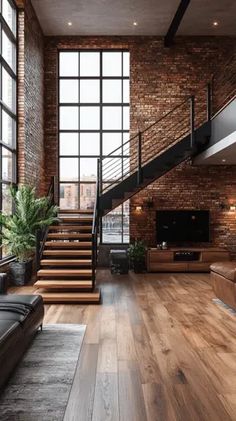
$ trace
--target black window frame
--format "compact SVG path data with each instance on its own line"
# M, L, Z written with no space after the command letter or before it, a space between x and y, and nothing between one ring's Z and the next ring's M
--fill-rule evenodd
M58 54L57 58L58 62L57 69L57 91L58 131L58 167L59 193L60 191L60 185L71 184L76 184L78 193L78 201L80 200L80 188L81 184L95 184L96 182L81 180L80 177L80 159L92 158L99 159L106 158L108 154L106 155L103 154L103 133L121 133L121 142L122 146L125 142L124 138L125 134L129 135L130 131L129 129L124 129L123 114L124 107L130 107L130 102L123 102L123 81L126 80L130 81L130 75L124 77L123 70L123 53L130 53L129 49L80 49L76 48L74 49L58 49ZM95 52L100 54L99 63L100 63L99 76L80 76L78 71L78 76L60 76L60 53L68 53L78 53L78 70L80 67L80 53L89 52ZM95 130L82 130L79 128L74 130L60 129L60 107L78 107L78 120L80 124L79 117L80 107L98 107L99 109L100 120L99 129ZM100 101L96 103L84 103L80 102L80 80L99 80L100 96ZM103 76L103 66L102 53L117 52L122 53L121 60L121 76ZM104 103L102 97L103 80L121 80L121 103ZM80 155L80 133L98 133L99 137L99 155ZM113 130L108 129L104 130L102 126L103 116L102 112L104 107L121 107L121 129ZM60 158L78 158L78 181L71 180L61 181L60 178ZM67 103L60 102L60 80L74 80L78 81L78 102ZM60 133L78 133L78 155L61 155L60 150ZM116 244L128 244L129 241L124 241L124 221L125 217L124 212L124 206L122 203L121 220L121 242L113 243ZM123 159L130 157L122 153L122 154L111 156L121 159L121 163L122 173L123 173ZM113 244L102 241L103 237L102 223L101 222L100 231L100 240L102 244ZM78 207L80 208L80 202L78 202Z

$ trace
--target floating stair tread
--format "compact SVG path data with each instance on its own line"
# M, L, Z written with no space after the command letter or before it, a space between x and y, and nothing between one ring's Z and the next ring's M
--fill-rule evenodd
M68 277L73 276L91 276L92 274L92 270L90 269L41 269L37 272L37 276L40 277L45 276L64 276Z
M92 251L90 250L44 250L43 255L46 256L59 256L57 257L64 256L72 257L79 256L90 256L92 255Z
M53 225L49 226L49 230L52 231L84 231L91 230L91 225L67 225L61 224L59 225Z
M74 302L83 303L87 302L92 303L99 303L100 299L100 290L96 289L92 292L43 292L45 291L40 292L40 295L42 296L44 303L56 303L67 302L76 303ZM37 289L34 294L38 294L39 292Z
M86 216L71 215L69 216L65 215L61 216L59 213L59 218L61 221L68 222L88 222L92 223L93 219L92 217Z
M80 242L74 241L46 241L45 244L46 247L50 247L61 248L59 247L66 248L77 248L92 247L92 242L88 242L84 241Z
M93 210L91 209L59 209L59 214L93 214Z
M67 239L71 239L76 238L74 239L87 238L91 238L92 234L90 233L49 233L47 237L47 238L51 239L50 238L56 239L59 238Z
M90 280L38 280L34 285L38 287L38 288L42 288L49 289L49 288L56 289L78 288L91 288L92 286L92 281Z
M78 259L44 259L40 261L41 266L51 266L49 265L56 266L78 266L82 265L91 266L92 262L90 259L86 260Z

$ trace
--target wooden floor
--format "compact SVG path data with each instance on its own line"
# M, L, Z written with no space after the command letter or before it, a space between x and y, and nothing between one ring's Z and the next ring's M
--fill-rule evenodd
M112 276L108 271L100 270L99 276L103 300L102 305L56 305L46 306L45 323L79 323L88 325L65 416L65 421L119 421L167 421L171 420L186 421L219 421L236 420L236 316L212 302L213 295L208 274L146 274L123 276ZM21 291L21 293L33 290L30 286Z

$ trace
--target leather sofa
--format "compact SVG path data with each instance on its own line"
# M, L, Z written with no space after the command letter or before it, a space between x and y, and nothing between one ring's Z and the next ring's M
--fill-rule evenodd
M0 389L4 386L10 375L40 327L42 327L44 313L44 309L42 297L38 295L28 295L0 294Z
M224 262L216 262L210 266L211 272L211 279L214 292L217 297L226 304L236 310L236 261L226 261Z

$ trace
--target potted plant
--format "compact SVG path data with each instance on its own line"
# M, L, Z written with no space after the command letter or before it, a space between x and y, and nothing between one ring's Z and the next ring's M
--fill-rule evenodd
M24 285L26 281L30 279L32 274L32 263L36 245L36 234L38 230L50 225L57 220L56 215L58 210L57 206L51 205L47 197L36 198L35 189L29 186L23 185L18 188L18 189L11 187L10 191L13 202L13 207L14 211L12 215L0 214L0 221L2 228L2 232L1 236L2 240L2 244L6 249L9 254L15 256L15 260L9 264L12 279L15 285Z
M134 240L136 241L132 244L131 244L128 250L130 261L135 273L140 273L144 271L146 267L145 261L146 259L146 247L143 241L141 240Z

